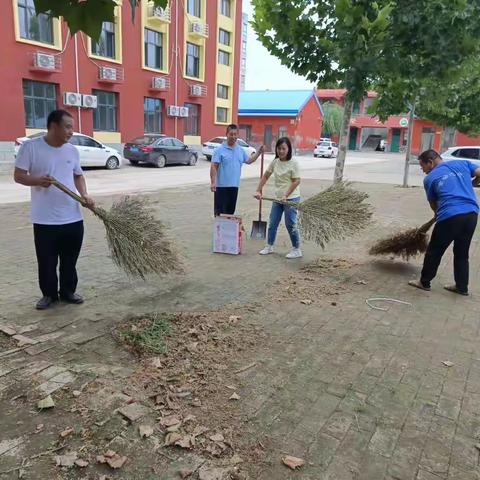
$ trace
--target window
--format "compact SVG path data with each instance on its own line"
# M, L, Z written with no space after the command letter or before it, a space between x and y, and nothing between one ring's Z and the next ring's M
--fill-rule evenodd
M54 45L53 24L52 18L43 13L37 15L36 12L33 0L18 0L18 7L19 25L20 37L26 39Z
M458 150L453 153L453 156L467 159L472 160L478 160L479 158L479 149L473 148L464 148Z
M186 76L198 78L200 77L200 47L194 44L187 42L186 63Z
M99 56L109 58L116 59L115 44L115 24L112 22L103 22L101 34L98 42L92 42L92 53Z
M201 16L201 0L187 0L187 13L189 13L189 14L200 18Z
M93 110L93 118L94 130L99 131L117 131L117 94L113 92L94 90L92 94L97 96L97 108Z
M79 146L94 148L100 148L102 147L100 143L89 137L85 136L79 136L74 136L78 139L77 140Z
M23 80L24 107L25 111L25 124L27 128L47 128L47 118L50 112L57 108L56 95L56 84L39 82L28 80Z
M225 85L219 84L217 84L217 98L228 99L229 97L229 87Z
M354 102L352 109L352 115L359 115L360 111L360 103L358 102Z
M230 64L230 55L228 52L221 50L219 50L218 55L218 63L224 65L229 66Z
M222 45L230 46L230 39L231 35L230 32L220 28L219 31L219 43L224 44Z
M162 100L156 98L144 97L144 133L160 133L162 130Z
M188 116L185 120L184 127L184 134L192 136L200 136L199 121L199 105L190 103L185 103L183 106L188 107L189 111Z
M216 118L217 116L217 122L222 123L227 123L228 115L228 109L226 108L221 107L217 107L217 113Z
M220 0L220 10L221 14L227 17L231 17L231 0Z
M145 28L144 36L145 46L144 44L145 50L144 54L145 60L145 66L150 68L159 69L161 70L163 67L163 34L149 29Z
M171 140L173 144L173 146L178 148L181 147L183 148L186 145L177 139L176 138L172 138Z

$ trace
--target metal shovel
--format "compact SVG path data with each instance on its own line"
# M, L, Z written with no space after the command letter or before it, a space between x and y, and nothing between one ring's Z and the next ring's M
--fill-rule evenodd
M266 238L267 222L262 221L262 198L259 201L259 216L258 221L253 221L251 233L251 238L260 240ZM260 169L260 178L262 178L264 171L264 155L262 152L261 156Z

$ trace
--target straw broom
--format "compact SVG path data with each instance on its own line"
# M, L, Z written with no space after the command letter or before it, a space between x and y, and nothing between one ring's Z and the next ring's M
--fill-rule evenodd
M435 222L435 217L420 227L410 229L379 241L370 248L369 255L388 255L400 257L406 260L410 258L426 252L428 245L428 232Z
M312 241L323 249L327 243L333 240L342 240L356 233L367 226L372 216L371 206L364 201L369 197L366 193L360 192L351 188L349 183L339 182L300 203L284 202L277 199L262 197L266 200L284 204L297 209L299 213L299 228L304 239Z
M182 271L182 264L178 253L171 242L167 237L164 224L153 217L147 209L145 200L139 198L125 197L118 202L114 203L109 211L99 207L87 207L86 203L83 198L73 192L54 178L52 184L93 212L104 224L106 232L107 241L113 261L117 266L121 268L130 276L145 279L146 275L153 273L160 275L169 273Z

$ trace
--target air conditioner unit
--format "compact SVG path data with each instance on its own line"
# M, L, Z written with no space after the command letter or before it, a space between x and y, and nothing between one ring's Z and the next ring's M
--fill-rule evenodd
M117 71L115 68L105 67L100 67L100 78L102 79L115 81L117 78Z
M156 89L163 90L167 88L167 79L164 77L153 77L152 80L152 88Z
M204 32L204 28L203 24L199 23L195 22L197 23L192 23L191 27L191 31L194 33L203 34Z
M167 112L169 116L178 117L179 115L179 113L180 107L171 105L169 106L168 107Z
M202 96L203 90L201 85L191 85L190 90L190 94L193 96Z
M72 92L65 92L64 95L64 104L70 106L78 106L78 107L82 106L82 95L78 93Z
M189 108L187 107L179 107L179 116L182 117L188 117L189 113Z
M53 55L37 52L36 51L34 58L34 62L36 67L40 67L42 68L54 70L55 68L55 58Z
M97 96L93 95L82 95L82 106L86 108L97 108Z

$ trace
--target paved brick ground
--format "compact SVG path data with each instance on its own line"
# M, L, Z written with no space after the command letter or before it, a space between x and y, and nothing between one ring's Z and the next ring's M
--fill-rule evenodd
M185 277L131 283L109 263L101 225L87 214L87 239L79 263L80 289L88 301L81 307L62 306L41 314L32 309L37 293L32 238L25 203L2 207L0 236L1 322L37 343L13 352L11 344L0 345L0 398L4 413L15 415L21 408L11 397L11 385L31 378L31 387L46 394L107 371L121 378L128 373L128 356L105 339L106 328L126 314L137 311L206 309L229 303L257 302L263 306L251 318L264 327L270 341L260 347L255 367L242 374L242 408L245 421L245 443L257 438L266 448L266 460L252 467L252 478L266 479L341 480L357 479L380 480L480 479L479 451L475 446L480 440L480 360L477 353L480 305L478 301L479 262L478 233L472 245L471 296L467 299L442 291L441 285L451 280L451 254L447 254L431 294L415 290L405 284L419 273L419 261L407 263L370 259L364 254L371 240L401 226L423 223L430 216L421 190L362 184L376 209L376 222L363 236L327 248L324 257L352 259L352 268L330 270L322 276L315 276L309 291L313 303L307 306L291 295L286 297L281 289L270 294L277 280L282 286L290 274L305 277L300 268L322 253L306 244L304 260L289 263L280 255L257 257L258 242L247 241L245 256L235 257L210 254L210 223L211 197L202 186L163 192L152 197L153 207L167 222L186 253L188 271ZM21 425L11 424L0 433L0 466L11 466L21 443L26 442ZM250 225L256 206L250 196L254 183L244 182L239 209ZM394 297L412 305L388 304L388 312L373 310L364 303L370 297ZM279 460L285 453L306 458L307 464L299 472L288 471ZM282 230L277 250L288 251L287 235ZM320 183L305 182L304 193L314 192ZM442 363L447 360L455 364L449 368ZM154 478L179 478L165 474Z

